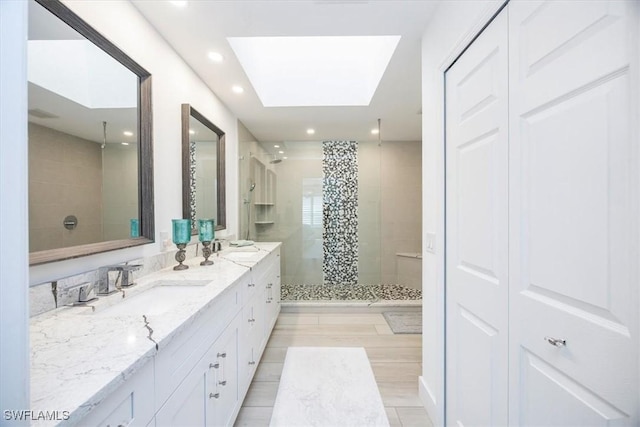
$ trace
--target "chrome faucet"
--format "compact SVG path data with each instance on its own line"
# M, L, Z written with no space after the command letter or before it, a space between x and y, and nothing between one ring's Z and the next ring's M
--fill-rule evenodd
M139 270L143 265L137 264L119 264L117 265L112 265L100 267L99 270L98 295L108 295L127 287L133 286L132 276L131 272ZM115 280L111 281L108 273L112 272L118 272L118 276ZM121 284L116 283L121 279Z

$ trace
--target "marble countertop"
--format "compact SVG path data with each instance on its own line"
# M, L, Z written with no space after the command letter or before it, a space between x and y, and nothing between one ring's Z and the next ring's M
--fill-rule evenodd
M125 290L125 298L120 291L85 306L64 307L33 317L30 321L31 378L31 411L67 411L68 417L64 424L76 424L94 407L106 398L159 352L186 327L194 321L245 273L280 245L280 243L257 243L253 246L227 249L212 257L215 265L203 267L199 265L202 257L193 258L184 263L191 268L177 272L170 267L136 279L137 285ZM34 425L55 425L58 421L34 421ZM143 313L153 331L150 340ZM180 298L171 295L178 291Z

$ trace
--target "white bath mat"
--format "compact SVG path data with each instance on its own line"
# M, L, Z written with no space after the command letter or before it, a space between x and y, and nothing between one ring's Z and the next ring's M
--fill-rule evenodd
M325 347L289 347L286 356L271 420L270 427L293 427L312 426L321 427L354 426L388 427L389 424L380 394L364 348L360 347L343 347L339 348Z

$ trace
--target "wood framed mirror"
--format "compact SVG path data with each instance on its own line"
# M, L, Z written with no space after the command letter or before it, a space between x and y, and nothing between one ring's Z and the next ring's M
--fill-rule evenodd
M58 0L29 0L29 59L28 63L29 111L29 205L30 266L95 254L154 242L153 163L151 74L84 21Z
M215 219L215 230L226 229L225 132L200 113L189 104L182 104L182 165L183 175L183 218L192 220L192 235L197 234L197 219Z

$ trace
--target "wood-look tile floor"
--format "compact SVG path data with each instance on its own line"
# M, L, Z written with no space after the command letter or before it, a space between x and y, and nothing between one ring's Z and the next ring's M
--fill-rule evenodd
M391 427L432 427L432 423L422 405L418 395L418 377L421 372L421 335L393 335L381 313L336 313L303 312L299 313L281 313L275 326L234 426L260 427L269 425L286 353L288 346L322 346L345 347L362 346L366 350L390 423Z

